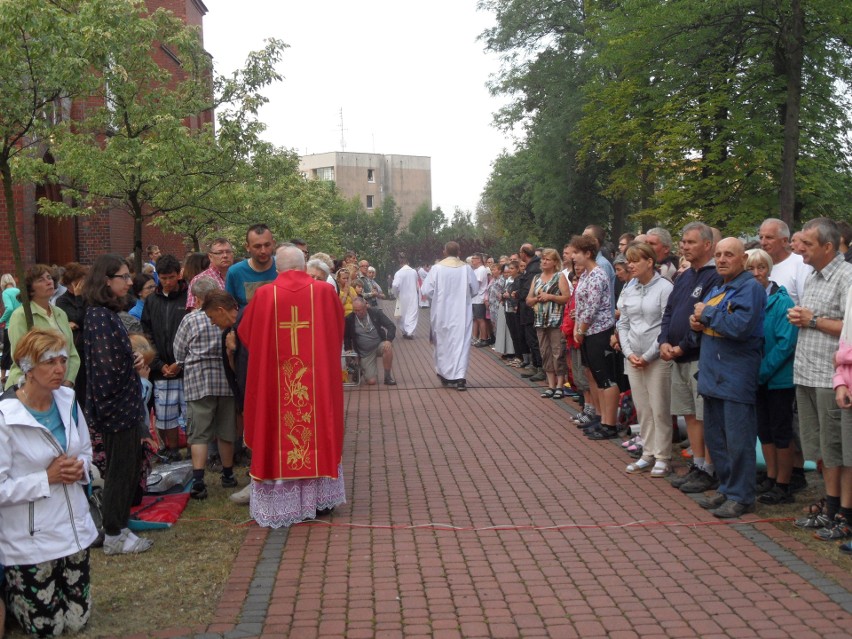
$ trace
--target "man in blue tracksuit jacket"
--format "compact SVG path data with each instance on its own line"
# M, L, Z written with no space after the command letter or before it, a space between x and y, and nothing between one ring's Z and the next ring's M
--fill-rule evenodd
M704 399L705 441L713 460L720 483L717 494L698 502L718 518L733 518L754 510L755 492L755 449L757 430L755 402L763 343L763 327L766 298L765 290L745 268L746 257L743 244L738 238L726 238L717 244L715 255L716 268L723 282L707 294L703 302L696 304L689 323L701 340L699 364L698 391Z

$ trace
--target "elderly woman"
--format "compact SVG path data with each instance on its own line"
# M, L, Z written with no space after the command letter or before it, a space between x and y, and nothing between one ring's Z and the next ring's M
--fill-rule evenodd
M787 311L795 305L785 288L769 280L774 263L769 254L760 248L747 251L746 268L767 291L767 302L764 318L764 348L758 380L756 403L758 434L766 464L767 479L758 486L758 501L767 504L793 503L794 499L790 486L793 464L793 408L795 397L795 387L793 383L793 363L799 329L787 320Z
M0 561L4 566L6 597L10 611L28 634L42 637L58 635L65 631L78 632L86 625L90 614L89 548L98 536L84 488L88 482L92 451L87 425L75 402L74 391L63 386L69 359L66 337L57 331L35 328L18 340L13 357L20 373L20 385L12 392L7 392L0 400Z
M548 388L541 394L542 398L562 399L563 395L563 387L567 371L567 365L565 359L565 342L561 330L564 308L570 297L569 283L560 272L562 264L559 253L553 248L544 248L541 254L541 273L536 275L533 279L526 302L534 311L534 325L536 329L544 370L547 378Z
M626 250L627 267L633 278L633 283L623 289L617 305L621 315L617 324L618 337L627 366L626 370L638 416L643 447L643 457L625 467L627 473L640 473L650 470L653 478L667 477L671 471L672 422L670 408L671 362L660 359L658 339L662 319L673 285L655 270L655 252L647 243L630 243Z
M311 258L306 265L306 271L314 280L327 282L330 274L329 268L323 260L316 258Z
M66 348L69 357L64 385L73 387L80 364L80 358L75 347L73 335L66 313L49 302L55 291L55 284L50 267L41 264L31 267L26 273L24 289L30 300L34 327L60 331L66 337ZM14 353L17 343L28 331L23 305L13 312L8 324L8 331L12 354ZM12 364L6 383L7 390L17 382L21 372L16 363Z
M106 254L96 259L85 280L84 289L88 305L84 322L84 338L87 381L86 414L92 428L102 437L106 458L106 471L103 497L104 553L108 555L144 552L151 547L152 541L137 536L127 528L130 511L139 478L140 439L144 431L140 413L142 409L141 382L136 369L143 366L142 357L134 357L128 334L118 313L123 309L132 278L126 262L118 255Z
M596 239L585 236L573 236L570 242L575 268L584 270L577 284L575 296L576 304L574 340L580 347L583 363L587 370L593 405L599 408L599 422L594 418L587 418L584 429L589 438L595 440L613 439L617 437L616 417L620 392L617 382L618 371L611 355L610 341L615 323L609 277L596 263L598 245Z

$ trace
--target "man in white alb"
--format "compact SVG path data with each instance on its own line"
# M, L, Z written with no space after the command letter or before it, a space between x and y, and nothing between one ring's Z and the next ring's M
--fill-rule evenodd
M418 318L419 306L418 273L410 266L404 253L400 253L399 258L400 268L394 275L392 289L394 296L398 299L400 308L399 325L405 339L414 339L414 333L416 329Z
M431 340L434 345L434 358L436 372L444 387L454 387L461 391L466 390L466 373L471 345L470 340L473 323L473 317L471 300L478 290L478 283L472 269L458 257L459 247L458 242L450 241L444 247L445 258L433 266L422 286L422 291L431 301L430 317L431 321Z

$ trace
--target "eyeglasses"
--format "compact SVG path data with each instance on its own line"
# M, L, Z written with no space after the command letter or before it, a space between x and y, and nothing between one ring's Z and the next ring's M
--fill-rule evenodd
M120 274L122 275L117 275L111 276L111 279L120 278L125 280L126 281L132 281L132 276L129 274Z

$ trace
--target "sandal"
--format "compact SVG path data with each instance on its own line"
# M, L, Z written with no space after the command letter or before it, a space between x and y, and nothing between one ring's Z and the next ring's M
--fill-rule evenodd
M564 395L564 393L562 389L557 388L553 391L552 396L551 394L552 399L562 399Z
M627 465L626 469L625 469L628 474L636 474L644 472L650 470L653 465L653 460L643 457L636 461Z
M666 461L660 461L662 460L656 462L656 463L651 471L651 478L664 478L668 476L672 472L672 468L670 464Z
M626 449L631 446L635 445L640 438L638 435L637 435L623 442L622 442L621 446Z
M543 392L541 393L540 397L543 398L551 398L554 396L555 390L553 389L548 388Z

